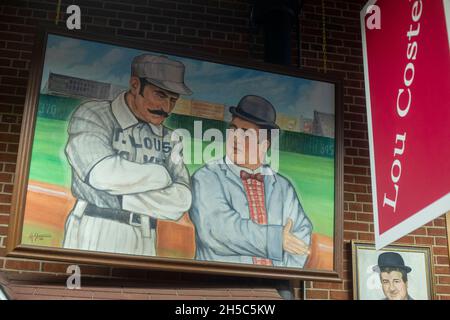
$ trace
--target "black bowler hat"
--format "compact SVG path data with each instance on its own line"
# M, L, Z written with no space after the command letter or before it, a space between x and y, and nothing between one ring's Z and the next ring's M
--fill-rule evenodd
M408 274L412 270L409 266L405 266L404 260L400 254L393 252L385 252L381 254L380 254L378 258L378 265L373 267L373 271L378 272L380 272L381 269L386 268L395 268L404 269Z
M247 95L242 98L238 103L237 107L230 107L230 112L234 115L238 117L256 124L260 126L269 128L274 129L279 129L279 127L276 123L276 113L275 109L271 103L265 99L259 96L253 95Z

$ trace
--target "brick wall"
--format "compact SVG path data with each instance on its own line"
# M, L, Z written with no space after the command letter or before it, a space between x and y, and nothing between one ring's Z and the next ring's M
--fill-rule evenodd
M193 50L231 58L262 59L263 49L261 36L250 36L249 31L249 0L231 0L227 1L207 0L112 0L108 1L90 0L69 1L62 0L61 23L65 23L65 9L68 4L79 4L82 11L82 27L87 31L130 39L156 41L174 47L189 48ZM327 64L327 73L344 78L344 127L345 131L344 208L344 283L306 282L308 299L352 299L350 239L373 240L373 225L366 117L361 43L360 39L359 12L366 0L325 1ZM0 236L0 269L45 273L65 273L67 265L62 263L5 258L5 247L20 129L33 44L37 23L54 21L57 1L17 0L3 0L0 9ZM443 216L401 239L398 243L433 245L437 298L450 300L450 273L445 223ZM301 66L308 70L324 72L322 47L323 39L321 1L305 0L301 18ZM96 266L82 266L83 275L154 279L155 272ZM170 275L168 276L196 282L197 275ZM294 33L292 60L297 65L297 48Z

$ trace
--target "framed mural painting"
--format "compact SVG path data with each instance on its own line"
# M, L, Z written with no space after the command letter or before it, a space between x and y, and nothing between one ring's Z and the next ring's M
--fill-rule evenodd
M352 241L352 248L353 275L354 291L354 300L430 300L434 299L434 281L433 260L431 247L427 246L397 245L391 245L377 251L373 243L356 241Z
M237 61L225 61L187 51L165 49L149 42L141 43L46 28L39 34L26 101L16 176L8 252L10 256L39 258L142 268L293 279L330 280L339 281L342 267L343 151L341 88L339 80L278 66Z

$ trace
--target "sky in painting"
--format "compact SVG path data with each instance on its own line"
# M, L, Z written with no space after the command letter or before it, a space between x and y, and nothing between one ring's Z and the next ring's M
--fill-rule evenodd
M270 101L278 111L292 117L297 117L301 116L312 119L314 110L334 114L334 88L332 84L254 70L196 60L177 56L168 56L184 63L186 67L185 81L194 93L189 98L223 104L227 106L236 105L242 97L248 94L260 95ZM109 83L128 88L131 61L137 55L150 52L90 41L74 39L62 36L50 35L48 39L41 88L45 86L50 72Z

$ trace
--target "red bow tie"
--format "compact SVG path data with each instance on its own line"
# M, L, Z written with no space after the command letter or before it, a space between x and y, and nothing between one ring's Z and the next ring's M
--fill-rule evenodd
M244 180L252 179L256 180L260 182L264 182L264 176L259 173L255 174L251 174L243 170L241 170L240 173L240 178Z

